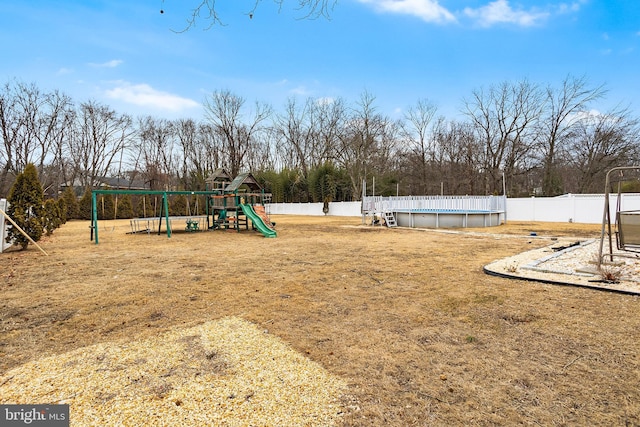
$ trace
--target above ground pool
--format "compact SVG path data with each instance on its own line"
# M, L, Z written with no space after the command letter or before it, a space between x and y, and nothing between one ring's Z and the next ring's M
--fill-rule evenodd
M423 228L445 228L486 227L500 225L506 221L506 199L502 196L421 196L387 197L377 196L373 197L365 197L363 201L363 217L370 215L383 218L392 213L397 226Z

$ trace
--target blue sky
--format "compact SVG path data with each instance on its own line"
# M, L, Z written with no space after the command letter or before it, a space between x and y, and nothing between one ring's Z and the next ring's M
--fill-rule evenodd
M191 9L201 0L118 0L54 1L33 0L4 2L0 19L0 83L16 78L46 90L58 89L79 102L92 99L111 106L119 112L168 118L203 117L202 101L215 90L228 90L246 99L249 106L256 101L270 104L280 111L289 97L340 98L354 104L365 91L374 96L378 111L395 119L421 99L428 99L448 118L458 118L465 97L469 99L473 90L503 82L526 80L543 85L559 86L566 76L586 77L593 87L604 84L610 92L596 107L603 111L621 103L640 114L640 0L339 0L328 19L300 19L305 13L296 9L297 0L285 0L280 11L272 0L262 0L252 18L247 15L256 0L217 0L218 13L224 22L205 31L206 21L184 33L172 31L183 29Z

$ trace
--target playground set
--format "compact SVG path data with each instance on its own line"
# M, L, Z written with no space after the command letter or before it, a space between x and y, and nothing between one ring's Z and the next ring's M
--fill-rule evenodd
M172 231L176 229L178 224L183 224L184 231L191 232L210 230L227 230L234 231L249 230L249 219L253 229L261 233L264 237L273 238L277 236L275 229L275 223L272 223L266 210L266 204L271 201L271 194L265 192L251 173L243 173L237 176L232 180L229 174L222 169L217 169L206 181L207 190L203 191L122 190L110 190L98 189L92 191L92 207L91 238L97 244L99 243L98 230L98 215L97 196L109 194L115 195L124 194L148 196L153 195L162 197L159 217L134 218L130 220L131 234L142 233L150 233L157 229L157 233L161 234L164 226L168 237L171 237ZM203 197L207 200L204 215L169 216L169 197L176 195Z

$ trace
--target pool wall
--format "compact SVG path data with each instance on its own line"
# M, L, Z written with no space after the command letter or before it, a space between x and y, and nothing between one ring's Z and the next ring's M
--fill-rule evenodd
M404 227L425 228L463 228L470 227L474 228L483 227L496 226L502 224L501 214L497 212L435 212L394 212L397 224Z
M451 228L482 227L496 226L506 222L506 197L502 196L414 196L392 197L373 196L364 198L362 206L363 222L367 222L366 217L382 217L386 214L393 213L398 226L421 228Z

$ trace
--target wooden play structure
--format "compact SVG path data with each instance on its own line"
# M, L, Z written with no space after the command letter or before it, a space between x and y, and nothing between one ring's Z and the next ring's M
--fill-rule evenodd
M92 190L92 208L91 239L99 244L98 231L98 208L97 197L101 195L114 194L126 194L161 197L160 214L156 217L134 218L130 220L132 234L156 232L160 235L164 229L170 238L173 230L180 229L189 232L212 230L220 230L239 231L253 229L270 238L276 237L275 224L270 221L265 205L271 201L271 194L265 192L251 173L243 173L232 179L228 173L222 169L218 169L206 180L206 191L171 191L149 190ZM169 216L169 196L183 195L189 197L203 197L206 201L205 211L201 214L196 210L193 214L177 216Z

